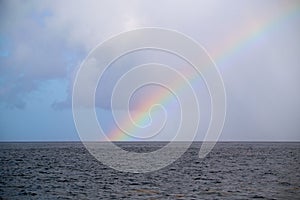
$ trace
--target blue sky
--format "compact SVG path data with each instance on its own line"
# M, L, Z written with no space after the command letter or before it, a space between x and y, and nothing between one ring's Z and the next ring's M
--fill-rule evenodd
M255 1L243 2L229 1L225 3L221 1L162 1L154 3L150 1L62 1L13 1L1 1L0 6L0 141L62 141L79 139L74 125L71 107L71 95L74 78L80 64L92 48L112 35L135 28L151 26L177 30L193 38L206 47L217 63L226 87L228 108L225 126L221 136L221 140L241 140L300 141L300 55L299 37L300 33L300 6L298 1ZM134 55L123 62L126 70L133 64L154 60L174 64L179 63L171 57L150 52L150 57L147 53ZM261 31L258 37L252 37L251 41L234 51L229 51L239 43L238 37L259 28L264 29L264 23L274 23L267 31ZM100 121L109 129L111 116L108 106L98 103ZM117 76L122 70L117 65L112 69L109 76ZM112 85L107 79L103 89L109 90ZM207 121L209 110L204 110L204 125ZM288 10L292 7L296 8L293 15L288 16ZM216 58L226 54L226 52L230 54L220 61ZM199 89L205 93L205 87L200 85ZM99 95L99 99L107 96Z

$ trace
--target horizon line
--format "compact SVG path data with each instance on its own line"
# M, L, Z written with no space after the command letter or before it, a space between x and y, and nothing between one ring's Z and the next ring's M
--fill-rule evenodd
M94 142L99 143L116 142L127 143L132 142L137 143L150 142L148 143L155 142L199 142L217 142L215 143L222 142L243 142L262 143L268 143L266 142L275 143L294 142L296 142L294 143L300 142L300 140L228 140L208 141L199 140L189 141L185 140L173 141L168 140L144 141L121 141L115 140L113 141L84 141L85 142ZM79 140L0 140L0 143L82 143L84 142Z

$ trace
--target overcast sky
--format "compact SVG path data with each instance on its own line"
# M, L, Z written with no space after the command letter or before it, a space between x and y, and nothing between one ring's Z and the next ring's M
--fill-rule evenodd
M27 1L5 0L0 2L0 141L61 140L79 140L73 121L71 106L71 94L74 78L81 62L94 47L108 38L121 32L142 27L158 27L176 30L191 37L203 45L215 61L223 78L227 95L227 117L220 140L281 141L300 141L300 135L300 15L300 1L150 1ZM135 65L147 62L162 62L179 68L186 66L179 59L161 52L144 51L131 55L112 66L102 86L103 92L99 91L98 99L107 98L104 94L109 93L113 84L111 77L115 80L126 70ZM205 96L206 90L200 79L197 88L203 99L202 104L204 115L200 130L206 130L209 117L208 101ZM97 103L97 109L101 116L99 120L109 130L112 123L110 109L105 103ZM173 133L169 135L159 136L158 140L171 138ZM201 132L198 140L202 139Z

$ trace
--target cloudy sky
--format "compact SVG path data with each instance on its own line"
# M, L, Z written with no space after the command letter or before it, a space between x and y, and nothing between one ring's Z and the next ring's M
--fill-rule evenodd
M300 1L144 1L29 1L5 0L0 2L0 141L32 141L49 140L54 141L79 140L73 120L71 105L72 88L75 76L80 64L94 47L113 35L136 28L147 27L158 27L176 30L193 38L205 47L218 66L226 88L227 98L227 117L220 140L281 141L300 141L300 135L300 33ZM103 91L98 91L100 102L111 89L110 77L118 77L124 69L129 69L133 65L154 61L182 67L185 63L172 56L150 51L136 53L115 64L101 86ZM110 108L104 103L99 103L96 108L101 115L100 120L108 129L112 122ZM199 80L199 96L207 92ZM161 136L156 139L168 139L168 136ZM207 121L204 116L203 125L204 129ZM204 108L204 115L210 111ZM207 106L204 99L202 107Z

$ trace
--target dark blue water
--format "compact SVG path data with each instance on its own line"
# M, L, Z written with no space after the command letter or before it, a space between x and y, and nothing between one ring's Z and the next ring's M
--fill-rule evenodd
M119 172L107 167L94 159L80 143L0 143L0 158L1 162L0 181L0 199L249 199L253 198L270 199L300 199L300 143L218 143L210 154L205 159L199 159L198 155L200 144L196 143L178 160L171 165L161 170L145 174L135 174ZM139 152L153 151L164 144L158 143L123 143L119 145L127 149Z

